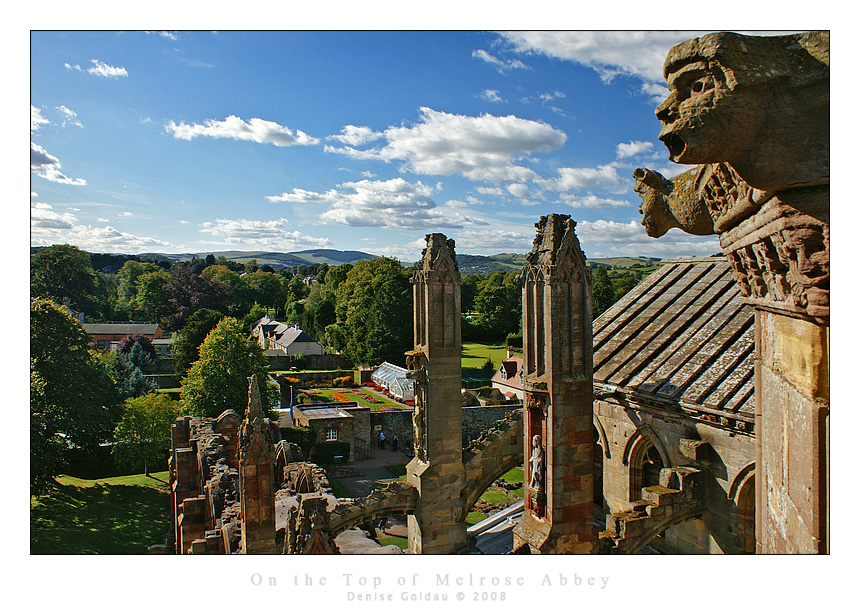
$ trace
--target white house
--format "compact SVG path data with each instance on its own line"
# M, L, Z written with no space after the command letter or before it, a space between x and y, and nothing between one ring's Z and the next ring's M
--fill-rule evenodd
M325 353L324 346L311 336L296 326L279 322L266 316L255 323L251 333L267 354L291 356L300 355L321 355Z

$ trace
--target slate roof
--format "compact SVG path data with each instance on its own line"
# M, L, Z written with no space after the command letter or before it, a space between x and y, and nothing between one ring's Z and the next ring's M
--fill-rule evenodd
M148 323L83 323L83 327L86 332L91 335L129 335L139 333L146 335L154 335L158 333L159 325Z
M754 415L754 314L752 308L744 304L725 257L665 260L661 266L593 322L594 381L596 390L610 391L615 387L630 397L678 404L691 409L711 409L735 414Z

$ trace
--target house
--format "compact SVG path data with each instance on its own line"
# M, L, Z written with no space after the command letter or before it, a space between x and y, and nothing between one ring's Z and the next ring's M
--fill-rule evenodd
M83 323L82 326L92 340L93 344L99 349L106 349L117 350L120 342L131 335L140 334L152 340L163 338L165 334L158 323L142 322L110 322L108 323Z
M515 355L509 348L507 357L502 363L491 379L491 383L492 388L499 390L504 397L511 400L516 399L523 399L523 357Z
M371 444L370 413L369 408L355 403L313 403L293 405L291 412L292 420L295 426L312 427L317 431L317 442L349 442L351 460L367 458L371 456L370 448ZM281 426L285 426L285 419L288 415L284 412L281 416Z
M304 355L321 355L325 354L324 346L311 336L293 324L283 324L267 316L254 323L252 334L266 354L287 356Z

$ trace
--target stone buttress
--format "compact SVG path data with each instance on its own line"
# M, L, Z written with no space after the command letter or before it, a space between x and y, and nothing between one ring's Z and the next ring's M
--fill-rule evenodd
M414 297L414 350L407 353L407 366L415 387L415 404L413 418L415 456L407 466L407 480L418 490L419 496L415 513L408 516L409 551L418 554L451 554L463 549L467 542L462 496L465 479L462 449L461 370L461 280L454 252L454 242L439 233L426 236L427 244L412 280Z
M240 554L276 554L274 500L275 493L274 474L274 445L268 420L264 417L256 376L250 376L249 404L239 432L239 479L241 506L242 532Z
M541 218L537 225L537 235L522 274L523 295L524 373L524 431L525 511L514 531L514 552L549 554L592 553L594 538L593 523L592 328L591 276L574 230L575 222L565 215L552 214Z

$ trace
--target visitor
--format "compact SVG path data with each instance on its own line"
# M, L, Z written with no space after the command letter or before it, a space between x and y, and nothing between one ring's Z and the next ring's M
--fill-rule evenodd
M398 450L398 437L395 435L392 442L392 448L394 452L397 452Z
M384 432L381 431L378 438L379 442L379 448L385 450L385 442L386 438Z

